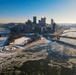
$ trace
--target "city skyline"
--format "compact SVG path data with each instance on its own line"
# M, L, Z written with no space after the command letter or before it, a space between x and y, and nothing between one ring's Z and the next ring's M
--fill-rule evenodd
M42 17L46 17L46 22L49 23L51 22L51 19L54 19L56 23L76 23L76 15L75 17L76 9L75 11L76 5L76 0L0 0L0 23L5 23L14 22L18 22L25 23L28 19L33 20L32 18L33 16L37 16L37 20L38 20Z

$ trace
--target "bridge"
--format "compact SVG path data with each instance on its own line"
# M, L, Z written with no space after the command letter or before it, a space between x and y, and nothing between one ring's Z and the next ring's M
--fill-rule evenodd
M59 39L60 37L64 38L75 39L76 39L76 37L66 36L57 35L53 34L43 34L43 37L49 37Z

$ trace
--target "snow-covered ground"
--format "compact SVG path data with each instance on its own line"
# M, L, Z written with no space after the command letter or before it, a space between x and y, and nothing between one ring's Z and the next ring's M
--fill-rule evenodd
M6 46L4 46L0 47L0 52L2 52L3 54L3 52L7 53L9 50L9 52L20 49L25 49L26 46L23 44L26 44L28 41L29 40L31 39L27 37L20 37L22 38L15 39L14 42L10 43L10 45ZM7 38L0 38L0 41L1 39L3 43L6 41L3 41ZM0 42L1 44L1 40Z
M18 44L6 46L1 48L0 51L0 56L4 55L2 56L12 55L22 51L28 49L32 46L34 49L34 45L37 45L38 42L38 45L40 44L39 43L43 43L44 44L49 42L49 41L42 37L41 40L35 41L29 44L25 45L21 45L21 42L18 46ZM22 39L21 37L20 41ZM40 47L41 46L39 46L39 47Z
M16 40L12 43L10 43L15 45L18 44L22 44L22 45L26 43L27 43L30 38L26 37L20 37L22 38L14 39Z

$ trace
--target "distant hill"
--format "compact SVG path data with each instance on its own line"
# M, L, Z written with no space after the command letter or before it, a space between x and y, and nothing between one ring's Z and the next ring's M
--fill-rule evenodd
M65 26L74 24L76 23L57 23L60 25L65 25Z
M76 23L58 23L59 26L67 26L72 27L76 27Z
M7 28L12 27L18 24L19 23L9 23L5 24L0 24L0 27L4 27Z

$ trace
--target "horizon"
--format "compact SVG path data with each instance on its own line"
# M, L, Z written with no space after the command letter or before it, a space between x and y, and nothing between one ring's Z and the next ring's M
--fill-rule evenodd
M50 24L51 20L51 19L55 19L53 20L57 23L74 23L72 24L76 23L76 19L75 21L76 17L75 18L76 9L75 11L76 5L76 0L0 0L0 11L1 9L0 14L0 23L13 23L11 22L16 23L14 22L19 23L25 23L28 19L32 20L33 16L37 16L37 20L38 20L42 17L46 17L46 23Z
M22 22L14 22L10 21L12 22L8 22L0 23L0 24L4 24L13 23L23 23L23 24L28 21ZM76 24L76 23L69 23L71 22L68 23L64 23L66 22L62 23L55 22L55 19L54 21L55 23L60 24ZM50 23L45 23L47 24L51 24L51 20ZM29 19L28 18L28 20L29 20ZM33 22L33 21L32 20L32 22ZM37 21L37 23L38 23L38 22Z

